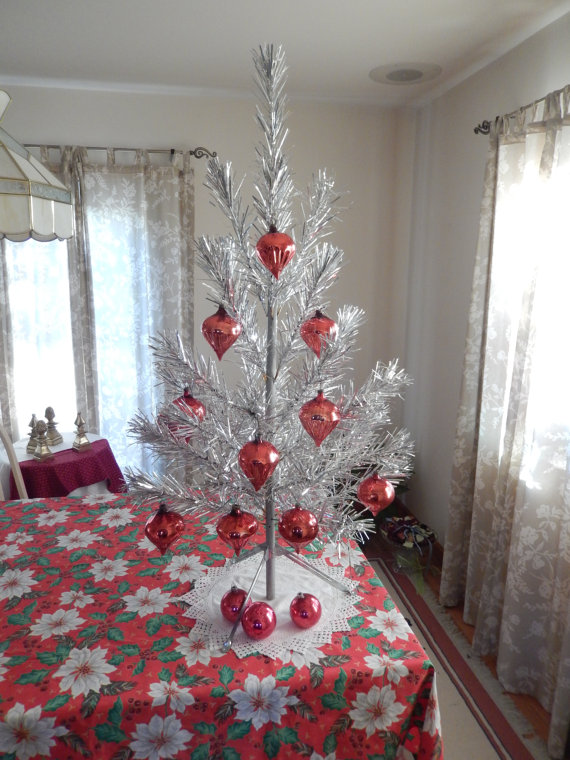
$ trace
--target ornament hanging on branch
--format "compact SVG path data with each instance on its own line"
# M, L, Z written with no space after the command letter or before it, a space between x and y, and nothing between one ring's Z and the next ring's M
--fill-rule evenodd
M338 327L335 321L325 315L318 309L312 318L308 319L301 325L300 332L301 336L305 342L314 352L319 359L320 357L322 348L329 342L335 340L338 332Z
M255 490L259 491L274 471L280 459L280 455L276 448L269 442L257 437L252 441L246 443L241 449L238 456L238 462L243 472L253 485Z
M205 319L202 325L202 334L206 340L214 350L219 360L221 360L224 354L234 343L241 333L242 329L240 324L227 313L223 306L220 305L216 313Z
M357 494L358 500L368 508L371 513L375 516L382 510L386 508L391 504L395 497L395 491L391 482L375 473L361 482L358 488Z
M303 405L299 413L299 417L304 428L313 439L319 448L323 441L335 428L338 424L341 418L340 412L338 408L335 404L325 397L321 389L316 397Z
M315 539L319 531L318 520L314 514L298 505L282 513L278 523L278 530L283 539L294 548L298 554L300 549Z
M284 233L278 232L276 226L271 226L269 232L261 237L256 246L256 250L259 258L262 263L273 275L277 280L284 268L294 256L295 252L295 244L292 238L288 235Z
M177 397L173 402L174 405L189 416L195 416L199 422L203 422L206 412L204 404L192 396L188 388L185 388L182 396Z
M233 548L238 557L241 550L250 539L257 532L258 526L258 522L254 515L248 512L243 512L238 506L233 506L230 512L219 520L216 526L216 530L219 537L227 544Z
M184 521L181 515L172 510L168 510L165 504L161 503L156 513L148 519L145 525L145 534L150 541L157 547L163 556L167 550L180 536L184 529Z

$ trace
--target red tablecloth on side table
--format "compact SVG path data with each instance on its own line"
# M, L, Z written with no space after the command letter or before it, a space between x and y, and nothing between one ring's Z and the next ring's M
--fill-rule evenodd
M234 652L211 651L179 599L211 568L223 567L230 550L196 518L186 521L187 529L173 550L161 556L144 535L144 523L157 507L137 507L125 495L102 503L75 498L0 503L0 757L11 758L51 757L57 760L293 760L304 758L315 760L443 760L434 667L378 578L357 549L353 552L354 568L346 568L346 577L358 578L356 613L345 628L305 657L289 652L276 659L256 654L239 659ZM334 565L337 557L327 556L323 561Z
M109 492L120 493L126 490L123 476L107 440L100 439L92 442L90 448L81 452L70 449L56 452L52 458L41 462L33 459L19 462L29 498L66 496L77 488L88 486L103 481L107 481ZM17 499L18 495L12 474L10 474L10 499Z

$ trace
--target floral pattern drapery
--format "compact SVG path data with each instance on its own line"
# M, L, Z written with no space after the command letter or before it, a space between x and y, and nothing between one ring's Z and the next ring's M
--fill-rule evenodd
M475 627L473 646L476 653L496 655L499 679L506 690L534 695L552 714L548 746L552 758L563 758L570 720L570 408L567 384L570 362L567 341L570 307L567 291L570 274L570 253L566 226L567 200L570 189L570 85L512 116L497 119L491 131L490 152L486 172L459 412L440 598L444 605L454 605L464 599L464 619Z
M75 210L75 234L67 244L70 314L67 325L59 296L53 298L50 312L58 317L48 335L29 342L28 360L40 367L47 363L38 357L60 328L71 329L71 366L66 370L57 359L62 379L75 379L74 414L79 408L87 422L88 430L108 437L121 464L149 467L140 448L131 447L125 431L129 420L138 409L151 413L156 403L154 382L151 377L152 358L148 349L149 337L163 331L178 330L184 343L191 346L193 335L193 171L190 153L176 152L164 162L162 157L142 150L126 154L109 148L104 162L84 148L65 148L57 165L51 162L45 150L41 156L72 190ZM6 260L31 260L30 246L36 245L35 256L43 261L42 278L32 289L30 272L19 272L27 288L25 300L38 308L51 298L44 295L62 276L46 264L49 248L53 263L65 243L30 243L13 244L3 257L0 281L0 321L10 326L17 299L14 272L6 271ZM3 364L4 383L0 383L1 417L14 436L28 432L17 427L16 399L12 381L14 369L13 344L23 339L16 329L3 329L0 335L0 350L9 360ZM29 406L23 413L43 415L43 408L34 408L38 398L32 385L24 395L21 389L30 372L20 371L17 390ZM27 308L23 308L23 329L30 328ZM65 429L71 430L74 416L65 415ZM51 401L62 425L62 408ZM38 262L29 264L38 280ZM50 382L50 376L44 374L41 385ZM53 366L57 349L49 354Z

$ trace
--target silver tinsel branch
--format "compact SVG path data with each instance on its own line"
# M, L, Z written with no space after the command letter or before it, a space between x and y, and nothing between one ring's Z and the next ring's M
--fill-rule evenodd
M164 501L183 514L198 515L214 523L235 504L264 520L268 493L277 513L299 503L318 515L322 539L361 538L374 529L373 522L353 506L359 481L375 472L396 484L410 476L414 448L406 431L392 429L390 410L393 400L400 397L410 381L396 361L377 365L358 390L345 380L364 315L362 310L348 305L337 311L338 336L325 344L318 359L300 337L300 326L319 309L327 309L326 292L339 276L344 253L326 240L339 216L340 195L326 171L317 172L300 203L301 224L297 234L293 224L293 204L298 197L283 149L286 137L286 69L283 50L268 45L254 54L259 103L256 116L263 138L256 150L258 172L251 210L242 200L243 181L236 182L230 163L222 164L217 157L209 162L205 183L215 204L230 222L233 233L225 237L202 237L196 242L197 263L206 276L209 301L221 306L242 325L241 335L230 351L240 364L240 379L229 388L215 359L202 357L175 335L161 334L151 341L157 379L163 388L164 401L153 419L139 412L130 423L130 434L154 454L158 472L126 471L131 496L141 501ZM258 433L280 451L280 462L266 485L257 493L238 465L238 450ZM339 407L342 421L318 448L300 423L298 410L320 390ZM255 249L256 241L272 227L291 235L296 243L296 253L277 280L261 263ZM206 406L206 416L201 422L181 411L173 402L186 388ZM275 370L267 399L267 356L269 339L264 322L270 315L278 327L274 336Z

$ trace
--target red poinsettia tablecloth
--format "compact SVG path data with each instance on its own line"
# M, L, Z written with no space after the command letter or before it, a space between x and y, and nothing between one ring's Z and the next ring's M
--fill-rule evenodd
M348 628L310 654L290 653L282 660L255 655L238 659L234 653L212 652L193 631L194 620L184 616L184 604L179 599L208 568L225 563L227 548L199 524L162 557L144 535L143 526L154 508L134 506L125 495L103 503L70 498L0 503L0 757L10 760L37 758L116 760L175 758L179 760L233 760L303 758L335 760L443 758L434 670L422 648L369 565L358 552L359 565L345 571L359 579L358 614L349 620ZM330 551L328 562L339 558Z

